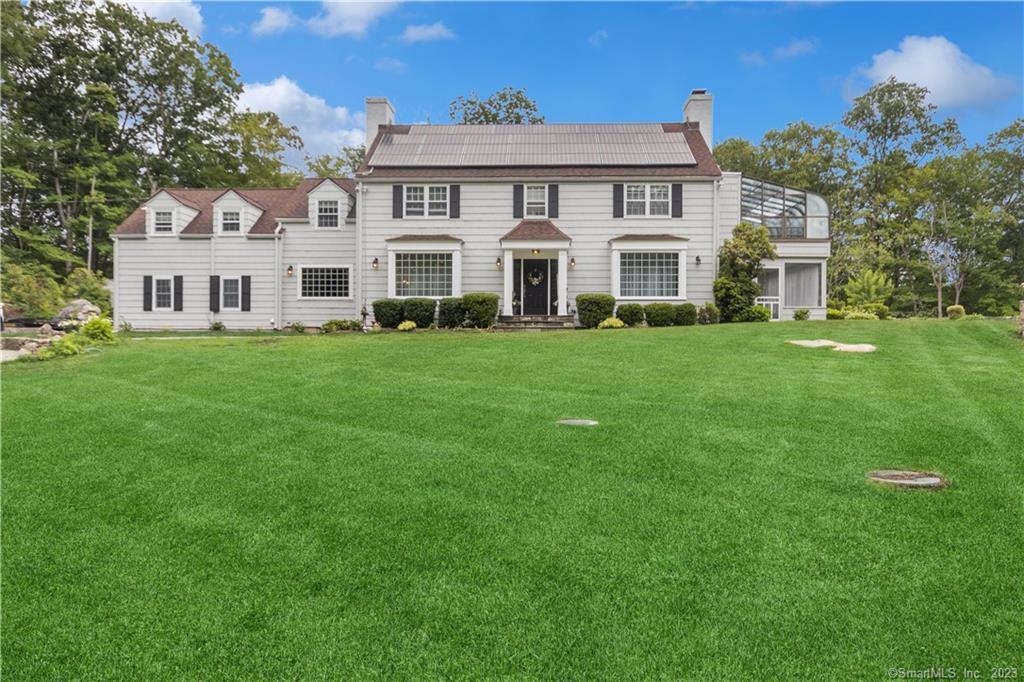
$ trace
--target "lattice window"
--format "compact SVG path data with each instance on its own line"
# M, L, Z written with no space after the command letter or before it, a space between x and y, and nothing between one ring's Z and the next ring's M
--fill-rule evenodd
M679 254L672 252L622 252L620 256L620 297L628 298L679 297Z
M349 267L302 267L301 272L301 298L348 298L350 294L350 278Z
M395 254L395 292L397 296L412 296L443 297L452 295L453 285L453 253L427 253L409 252Z

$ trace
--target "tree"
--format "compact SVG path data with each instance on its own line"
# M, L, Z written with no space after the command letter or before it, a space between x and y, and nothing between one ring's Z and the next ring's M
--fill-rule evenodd
M1024 283L1024 118L1019 118L1006 128L991 135L982 150L982 164L986 178L984 185L984 197L987 203L1006 217L1004 229L998 245L1004 252L1007 279L1014 284ZM1010 295L1010 301L1019 295L1019 291Z
M325 154L306 158L306 164L310 172L317 177L352 177L364 161L366 150L364 145L357 146L342 146L338 155Z
M302 177L302 173L285 162L284 155L288 149L301 150L304 145L295 127L284 125L276 113L244 111L234 114L227 124L225 146L227 152L221 164L212 168L202 184L214 186L253 187L293 187Z
M753 226L747 223L741 223L734 228L732 237L724 242L719 253L719 274L713 285L716 303L720 310L723 321L743 321L761 289L756 280L763 270L762 260L775 258L777 255L766 228Z
M870 304L885 304L893 293L893 286L890 280L883 272L876 270L865 270L846 284L845 291L847 302L851 305L856 306Z
M544 122L544 117L539 115L537 103L526 95L526 90L507 87L482 100L476 92L471 92L469 97L460 96L450 103L449 109L450 119L460 124L539 124Z

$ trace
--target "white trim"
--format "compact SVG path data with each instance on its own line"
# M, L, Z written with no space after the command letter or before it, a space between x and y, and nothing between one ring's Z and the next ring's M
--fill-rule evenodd
M296 281L296 300L320 301L337 300L353 300L353 266L349 264L332 263L328 264L315 263L313 264L298 264L294 266L297 270L296 274L298 278ZM305 268L311 269L315 268L348 269L348 296L302 296L302 275Z
M216 209L216 223L218 227L218 234L222 236L241 236L243 233L243 225L245 214L244 210L232 210ZM224 230L224 213L235 213L238 217L237 221L239 229L231 231Z
M503 250L503 291L502 314L506 316L513 316L514 271L514 251L507 248Z
M437 299L462 296L462 242L442 241L404 242L387 242L387 297L400 299L409 298L432 298ZM396 294L397 289L396 276L396 260L395 255L401 253L452 253L452 290L450 296L400 296Z
M567 315L568 297L568 251L563 249L558 252L558 272L559 278L558 285L557 308L557 314L561 316Z
M571 244L571 240L509 240L501 239L500 244L503 249L524 250L531 250L536 249L544 251L548 250L553 251L568 249Z
M662 240L664 241L636 242L621 245L614 243L611 250L611 270L612 294L617 300L628 301L678 301L687 300L686 276L687 272L687 251L686 242ZM657 253L678 253L678 296L622 296L621 291L621 255L623 251L634 253L638 252ZM671 248L667 247L671 243Z
M345 220L342 216L341 211L342 203L340 199L315 199L316 211L312 226L316 230L336 230L341 229ZM333 226L324 226L320 225L321 209L321 204L330 202L336 204L337 210L336 217L337 221L337 225ZM328 213L324 213L325 216L332 215Z
M152 309L154 312L159 311L174 311L174 298L175 294L174 285L174 276L153 276L152 305ZM157 305L158 298L157 293L157 283L160 281L168 281L170 284L170 304L165 307Z
M402 219L410 218L413 219L446 219L450 218L451 199L451 185L446 183L435 183L422 184L418 183L402 185ZM429 211L430 197L430 188L445 187L445 211L443 215L431 215ZM418 188L423 190L423 215L410 215L408 212L408 190L411 188Z
M172 209L168 210L162 209L151 209L152 215L152 227L151 231L154 236L172 236L176 233L177 213L177 209ZM162 213L168 213L171 215L170 222L170 230L157 230L157 215Z
M219 287L220 292L220 311L239 312L242 310L242 275L221 275ZM229 307L225 302L225 287L224 285L227 280L237 280L238 284L238 305Z
M524 184L523 195L523 211L524 219L545 219L548 217L549 191L549 184L533 183ZM532 187L536 188L539 187L543 189L543 213L539 214L530 214L529 211L530 202L529 197L529 189Z
M645 182L636 181L632 182L623 182L623 218L628 219L642 219L646 218L663 219L672 219L672 183L663 181L651 181ZM652 186L667 187L668 191L668 195L667 199L668 209L667 213L655 215L651 213L651 190ZM644 214L630 214L628 211L628 206L630 202L637 203L641 200L636 199L632 200L628 199L629 186L642 186L644 189L644 197L643 201L644 209Z

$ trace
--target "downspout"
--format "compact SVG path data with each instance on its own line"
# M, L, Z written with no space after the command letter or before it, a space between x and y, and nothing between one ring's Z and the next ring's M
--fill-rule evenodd
M280 222L274 236L275 242L274 278L275 296L273 329L278 330L282 329L281 320L281 306L282 298L281 289L282 285L281 280L281 263L282 235Z
M365 325L366 319L361 312L367 308L365 296L366 278L366 268L364 268L365 256L364 250L365 246L364 234L365 226L365 196L368 188L360 181L356 188L355 206L356 210L356 253L357 261L355 265L358 275L356 279L358 288L355 299L358 307L356 313Z
M720 178L713 181L713 244L712 265L713 269L712 278L712 282L717 276L718 270L720 227L719 196L719 190L722 179Z
M121 308L120 303L120 292L119 279L120 275L119 260L118 238L115 235L112 239L113 245L113 286L114 288L112 300L112 320L116 328L119 328L118 315Z

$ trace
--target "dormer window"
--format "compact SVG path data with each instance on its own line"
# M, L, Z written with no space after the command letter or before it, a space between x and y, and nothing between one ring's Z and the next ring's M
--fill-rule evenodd
M240 233L241 227L240 212L236 211L224 211L221 215L221 231L225 233Z
M526 190L525 213L526 217L547 217L547 185L527 185Z
M317 203L317 227L322 228L335 228L339 227L339 202L336 200L319 200Z
M173 211L154 211L154 233L173 233Z

